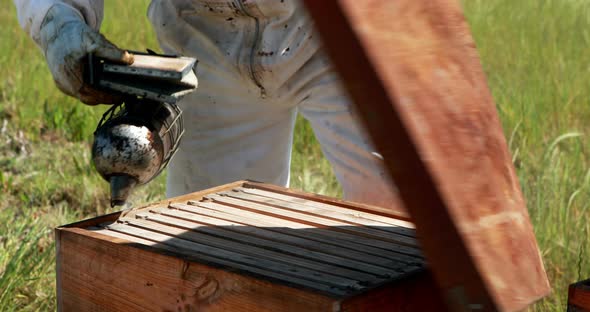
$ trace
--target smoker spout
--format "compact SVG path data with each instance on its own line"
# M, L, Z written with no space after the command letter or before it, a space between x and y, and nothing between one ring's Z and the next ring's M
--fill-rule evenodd
M116 175L110 177L109 181L111 190L111 207L124 205L132 190L135 186L137 184L137 180L132 177L128 175Z

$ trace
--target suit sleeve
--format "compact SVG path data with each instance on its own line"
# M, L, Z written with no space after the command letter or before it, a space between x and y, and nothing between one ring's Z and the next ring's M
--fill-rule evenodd
M98 30L102 22L104 9L104 0L40 0L13 0L17 11L18 19L20 25L31 38L39 45L39 40L40 29L44 18L51 7L57 3L62 3L70 6L80 13L81 18L93 29Z

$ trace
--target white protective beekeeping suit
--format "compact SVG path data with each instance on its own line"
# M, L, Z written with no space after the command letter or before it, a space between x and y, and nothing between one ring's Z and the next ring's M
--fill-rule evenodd
M352 106L322 49L310 18L299 1L288 0L224 1L154 0L150 5L148 14L164 52L198 58L197 73L200 88L179 102L185 118L186 132L179 150L169 165L166 195L174 196L241 179L250 179L286 186L289 182L289 170L294 123L297 111L309 120L327 158L333 167L347 199L390 207L396 200L378 154L374 153L367 136L361 128ZM121 51L97 34L103 15L103 1L15 0L21 25L43 50L57 85L63 91L89 104L110 102L109 96L89 89L82 84L75 60L91 51L117 60L122 57Z

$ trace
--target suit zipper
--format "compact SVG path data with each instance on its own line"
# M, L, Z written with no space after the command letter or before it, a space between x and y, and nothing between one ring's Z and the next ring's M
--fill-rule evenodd
M254 66L254 61L256 49L258 45L260 38L259 39L260 33L260 24L259 19L255 16L251 15L247 10L243 4L242 0L236 0L238 6L243 13L250 18L254 19L255 23L255 31L254 40L250 50L249 63L249 70L252 81L259 87L260 91L260 95L262 98L266 98L266 93L265 89L262 84L255 75Z

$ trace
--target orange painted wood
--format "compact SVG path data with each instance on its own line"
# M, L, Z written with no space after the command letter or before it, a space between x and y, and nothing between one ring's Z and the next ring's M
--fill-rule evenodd
M568 312L590 312L590 279L578 282L570 285L568 291Z
M136 208L67 225L56 229L58 311L393 311L445 311L445 305L436 292L420 250L415 244L415 231L411 223L383 213L379 208L362 205L358 215L354 213L356 204L324 198L315 202L315 195L298 192L295 197L290 190L240 180L234 183Z
M550 289L532 227L499 120L473 40L458 0L337 0L327 1L305 0L306 4L314 20L328 52L388 169L390 176L396 183L403 203L413 221L424 252L432 268L434 277L451 309L457 311L517 311L548 294ZM388 207L393 211L400 207Z

